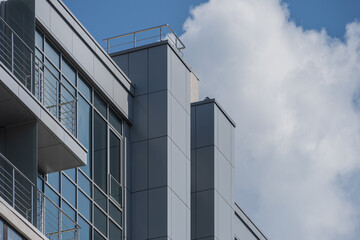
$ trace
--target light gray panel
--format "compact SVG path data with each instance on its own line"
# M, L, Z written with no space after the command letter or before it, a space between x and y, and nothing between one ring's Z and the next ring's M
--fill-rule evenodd
M51 30L54 34L65 47L68 51L72 52L73 48L73 31L60 15L52 8L51 11Z
M184 203L173 193L171 193L172 199L171 205L172 211L172 217L171 222L172 230L172 234L171 236L172 240L185 240L190 239L190 234L188 237L187 232L187 225L191 223L187 221L187 211L188 209Z
M148 186L148 158L147 154L148 150L148 145L146 139L145 141L137 142L132 144L132 191L134 192L144 190L146 190Z
M232 208L220 197L217 198L219 206L218 216L214 216L218 219L218 224L219 224L218 228L219 230L218 235L216 234L219 238L220 239L232 239L233 236L232 231L232 227L233 215L234 213Z
M217 189L220 194L227 201L229 205L232 205L234 201L233 200L233 178L232 180L233 174L233 170L234 170L232 166L219 151L216 155L216 164L217 168L216 169L218 176L216 179L218 182Z
M147 95L143 95L143 96L134 97L133 104L133 109L134 125L131 130L131 141L134 142L143 140L147 139L148 135L148 99Z
M127 114L131 119L132 117L132 105L133 99L131 96L122 86L117 80L114 80L114 100L118 107L122 110L124 114Z
M215 176L214 173L215 169L214 168L214 148L212 147L203 147L205 148L196 149L196 175L195 179L196 183L196 191L201 191L211 189L215 188L214 187Z
M167 231L168 229L167 219L168 211L168 191L167 187L163 187L161 188L160 188L149 190L149 238L156 238L165 236L169 233Z
M46 1L40 0L36 0L35 3L35 9L36 17L41 20L42 23L49 27L50 27L50 4Z
M163 90L167 89L168 84L167 81L167 47L166 45L162 45L160 46L154 47L149 49L149 92L154 92Z
M129 75L128 75L132 82L136 85L135 92L135 96L144 94L148 92L148 51L149 50L145 49L144 50L133 52L129 54Z
M188 178L187 169L187 164L188 160L186 157L179 149L175 144L172 144L172 169L171 173L172 183L172 189L178 196L183 202L187 202L187 181L188 183L187 176Z
M80 63L85 69L88 73L93 74L94 74L94 58L95 58L93 54L84 43L77 35L78 34L73 34L73 54L74 56ZM96 80L98 81L105 76L101 76L101 72L99 75L95 75ZM98 63L96 64L99 64L99 60Z
M168 185L168 170L167 172L168 166L168 137L163 137L159 138L148 140L149 146L149 188L154 188L166 186Z
M115 97L114 96L114 82L118 82L117 81L113 75L111 73L103 64L98 58L94 56L93 58L94 60L94 75L95 79L100 85L105 92L111 98Z
M214 104L203 104L205 105L200 105L196 106L196 128L195 126L196 136L195 147L197 148L212 145L214 144Z
M245 240L255 240L259 239L254 236L254 235L244 223L234 214L233 221L233 232L236 237L240 240L244 239ZM263 239L261 236L260 239Z
M216 125L217 131L216 130L217 135L217 139L218 139L217 145L219 149L230 162L231 160L231 149L232 143L231 139L232 135L231 131L233 127L229 121L222 112L221 110L216 107L217 117L217 127Z
M187 144L190 145L190 143L188 139L187 138L187 134L186 130L187 126L187 121L191 120L188 117L186 112L177 101L174 97L171 97L172 103L171 109L172 115L171 119L172 121L171 128L172 126L172 134L171 136L174 142L181 150L183 152L186 154L188 148Z
M190 80L187 76L186 72L188 71L184 64L175 53L171 50L169 50L172 59L171 60L171 65L168 67L171 67L171 80L170 78L171 84L171 91L174 96L187 111L188 113L189 111L189 105L187 105L188 101L187 100L187 96L190 89L188 89L188 81L191 81Z
M112 57L114 61L128 77L129 75L129 54L121 54L123 55L119 55Z
M196 226L196 238L202 238L209 237L214 235L214 190L209 190L207 191L203 191L195 194L196 197L195 202L196 209L195 210L196 218L195 222Z
M149 118L149 126L151 126L151 128L149 128L149 138L154 138L163 136L167 135L167 113L168 109L167 108L168 104L167 99L167 91L162 91L160 92L152 93L148 95L149 97L149 110L148 114Z
M147 239L148 235L148 196L147 191L143 191L141 192L133 193L132 196L132 234L133 240L142 240Z

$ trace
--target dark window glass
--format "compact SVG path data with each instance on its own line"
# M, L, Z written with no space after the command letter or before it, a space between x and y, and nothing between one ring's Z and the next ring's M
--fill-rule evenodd
M35 60L37 61L39 60L43 62L44 61L43 58L43 54L37 49L35 49L35 55L38 59Z
M42 192L44 192L44 187L42 178L38 176L37 179L37 189Z
M47 175L47 180L50 185L56 190L59 192L60 192L59 187L60 186L59 181L60 181L59 176L59 172L54 172L56 173L51 173Z
M66 170L64 171L68 177L69 176L75 183L76 181L76 169L74 168L72 169Z
M109 208L109 213L112 219L121 226L122 226L122 214L120 210L112 203L110 201Z
M8 230L8 240L22 240L22 237L16 232L11 228L9 227L7 228Z
M63 74L64 74L68 81L69 80L75 87L76 85L76 71L63 57L62 60L62 68L61 70Z
M79 95L78 102L78 138L81 143L88 149L87 160L87 165L81 168L90 178L91 176L91 144L91 106L87 103L85 99L80 96Z
M55 66L59 68L60 64L60 56L58 51L53 47L51 43L49 43L46 39L45 44L45 54L51 61Z
M62 201L62 208L63 212L67 215L63 215L62 217L63 229L61 230L69 230L75 227L75 225L74 223L76 219L76 213L74 209L64 201Z
M94 190L94 199L97 204L106 212L107 212L107 198L100 190L95 187Z
M94 97L94 105L97 110L106 118L107 118L107 106L106 104L99 95L95 92Z
M122 233L120 229L121 228L119 228L111 221L110 220L109 231L109 240L121 240L122 238Z
M79 76L78 79L78 88L81 93L87 100L91 102L92 99L91 94L91 87L83 80L81 76Z
M107 186L106 179L107 181L107 125L105 121L96 113L95 112L94 121L94 169L96 169L94 172L94 180L97 185L105 192L106 192Z
M79 231L79 240L90 240L91 233L91 229L89 224L81 217L79 217L78 222L79 225L81 229Z
M45 193L46 197L50 199L55 205L59 206L59 197L49 186L45 185Z
M76 188L74 184L72 183L71 182L68 178L63 175L62 178L62 195L72 206L76 206Z
M117 130L119 134L122 134L122 122L121 118L118 117L115 112L111 109L110 108L109 120L112 126Z
M95 206L94 209L94 224L97 229L106 236L107 234L107 220L106 216L99 208Z
M91 221L91 203L89 199L80 191L78 191L78 209L81 214L87 219L90 221Z
M37 47L41 50L43 50L43 34L37 31L35 33L35 43L36 47Z
M91 197L92 196L91 191L91 184L90 180L86 177L85 176L82 172L78 171L78 184L81 189L89 196Z
M94 240L104 240L106 239L102 237L101 234L96 231L94 231Z
M59 72L49 60L45 59L45 65L47 70L50 71L49 74L50 75L45 75L46 80L48 80L49 81L54 79L54 80L58 81L60 78L60 74ZM53 83L54 87L56 86ZM51 83L54 81L49 82ZM51 78L53 79L50 79Z
M111 130L110 133L110 173L115 179L117 181L120 183L120 140Z

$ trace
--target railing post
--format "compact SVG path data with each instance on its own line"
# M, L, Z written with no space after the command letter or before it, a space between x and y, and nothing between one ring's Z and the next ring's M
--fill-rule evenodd
M14 34L11 30L11 72L14 73Z
M59 240L62 240L62 212L61 211L57 211L59 212L59 227L58 225L59 229Z
M136 33L134 33L134 49L136 46Z
M162 27L160 27L160 41L162 41Z
M41 203L41 219L40 217L41 225L41 231L44 235L46 234L45 231L45 200L41 194L40 194L39 198Z
M12 207L15 208L15 170L16 169L12 168L12 177L13 175L12 183L13 187L12 198Z
M30 215L31 219L31 222L34 226L34 200L33 202L34 198L34 193L33 195L34 188L35 187L31 186L31 211Z
M109 54L110 47L109 44L110 40L107 40L107 53Z
M34 53L30 52L30 79L31 93L32 91L35 95L35 91L33 79L33 54Z

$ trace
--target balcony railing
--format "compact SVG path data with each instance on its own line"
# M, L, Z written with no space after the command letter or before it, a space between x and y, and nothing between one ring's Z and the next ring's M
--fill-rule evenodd
M0 19L0 60L17 78L47 109L54 116L74 135L76 135L77 122L76 111L77 98L66 87L60 79L60 76L56 76L40 59L34 56L33 52L26 44L11 28L1 17Z
M116 51L120 51L131 48L155 42L164 40L168 40L172 46L176 48L180 52L185 49L185 45L183 43L173 30L168 24L164 24L166 25L162 25L141 30L133 32L112 37L104 39L106 43L106 50L108 54Z
M77 240L80 227L54 203L35 187L35 185L20 171L3 155L0 152L0 197L2 198L25 218L30 222L46 236L51 240L61 240L70 239Z

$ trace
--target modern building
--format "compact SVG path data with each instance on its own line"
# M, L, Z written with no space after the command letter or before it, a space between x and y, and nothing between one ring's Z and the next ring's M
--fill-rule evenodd
M199 80L185 60L181 51L185 46L168 25L160 26L106 39L104 50L60 0L1 0L0 6L0 239L8 240L73 239L130 239L134 240L157 239L187 240L194 239L242 240L266 238L234 201L234 132L235 124L216 100L208 98L199 102Z

